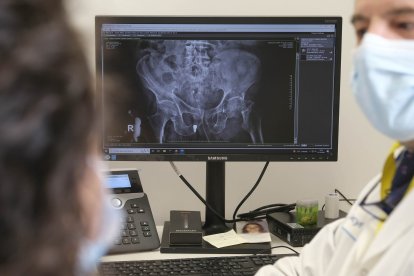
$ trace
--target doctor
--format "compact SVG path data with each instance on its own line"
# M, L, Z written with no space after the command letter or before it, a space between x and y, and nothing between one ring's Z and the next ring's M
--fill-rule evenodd
M414 193L410 192L414 184L413 176L414 170L414 0L356 0L355 13L352 18L358 41L358 46L354 58L353 90L358 103L369 120L379 131L399 142L394 145L385 163L382 176L366 186L345 219L339 220L322 229L312 242L304 247L299 257L283 258L274 264L262 268L256 275L313 275L322 276L379 275L414 275Z

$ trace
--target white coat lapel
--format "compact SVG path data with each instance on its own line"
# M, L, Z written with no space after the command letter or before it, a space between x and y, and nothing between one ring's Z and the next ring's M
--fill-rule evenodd
M414 218L413 214L414 204L414 192L408 193L394 210L385 222L382 228L374 239L371 245L364 256L362 260L363 263L367 262L381 254L388 248L393 244L396 239L400 238L407 232L409 228L414 226Z

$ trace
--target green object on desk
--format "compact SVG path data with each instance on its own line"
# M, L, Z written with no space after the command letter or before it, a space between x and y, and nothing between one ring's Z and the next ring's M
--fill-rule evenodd
M304 226L314 225L317 224L318 216L318 201L316 200L298 200L296 206L296 222L301 225Z

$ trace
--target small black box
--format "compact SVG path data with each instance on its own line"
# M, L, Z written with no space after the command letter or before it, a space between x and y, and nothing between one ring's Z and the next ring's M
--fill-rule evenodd
M170 245L202 245L202 238L203 234L201 224L201 216L199 211L183 211L172 210L170 213L170 226L169 241Z
M300 247L311 241L313 237L317 234L320 229L327 224L336 220L337 219L326 219L324 215L324 211L318 211L318 221L316 225L308 226L303 226L296 223L296 219L295 212L279 212L266 215L269 227L269 231L276 236L280 238L295 247ZM339 218L345 217L346 213L340 210L339 214Z

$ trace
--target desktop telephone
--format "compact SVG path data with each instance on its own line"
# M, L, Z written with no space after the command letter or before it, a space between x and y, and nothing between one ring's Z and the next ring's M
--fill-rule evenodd
M109 250L108 254L119 254L150 250L160 247L160 242L152 213L147 196L143 191L139 175L137 170L125 170L121 171L111 171L107 173L106 180L107 188L111 189L112 194L110 198L112 207L120 211L120 235L115 239L113 247Z

